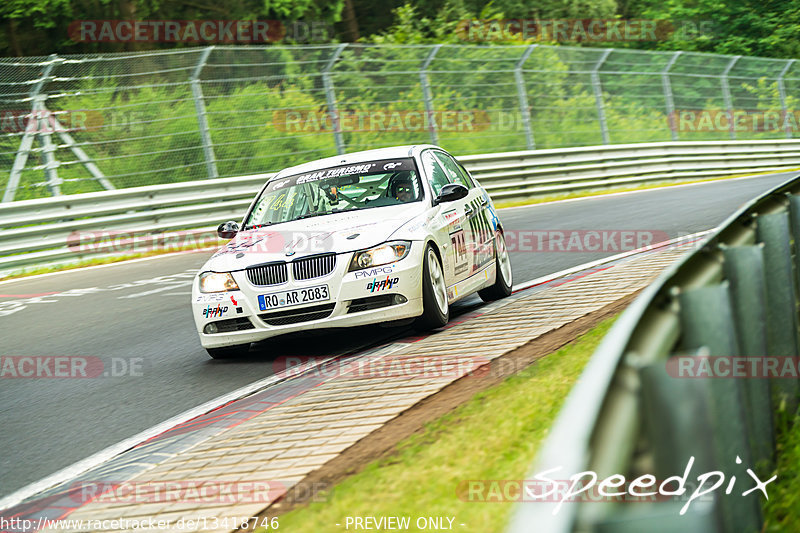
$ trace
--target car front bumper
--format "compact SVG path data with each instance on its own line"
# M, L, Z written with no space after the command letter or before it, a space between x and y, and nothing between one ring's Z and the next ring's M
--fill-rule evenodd
M201 294L196 278L192 290L192 311L203 348L218 348L255 342L288 333L313 329L351 327L410 318L418 316L423 313L421 276L424 246L419 242L413 242L408 255L396 263L347 273L353 253L338 254L335 267L329 275L306 280L294 280L290 274L288 281L279 285L255 286L249 280L245 270L231 272L239 288L235 291ZM327 285L329 300L288 306L267 310L259 308L259 296ZM214 324L217 333L209 333L209 324Z

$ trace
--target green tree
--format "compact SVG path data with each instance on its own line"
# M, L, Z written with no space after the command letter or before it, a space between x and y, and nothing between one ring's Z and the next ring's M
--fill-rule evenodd
M711 52L729 54L789 58L796 58L800 53L800 4L794 0L642 0L636 4L631 4L632 15L649 18L670 20L677 31L674 39L644 46L651 48Z
M203 43L111 43L107 42L83 43L72 40L69 34L70 24L82 20L246 20L323 21L332 24L340 20L345 0L231 0L215 3L210 0L183 0L177 1L145 0L5 0L0 3L0 56L17 56L46 55L53 53L111 52L136 49L174 48L184 46L195 46Z

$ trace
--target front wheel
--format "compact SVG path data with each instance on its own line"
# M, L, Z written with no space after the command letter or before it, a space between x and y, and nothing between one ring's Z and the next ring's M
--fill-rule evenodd
M218 348L205 348L210 357L216 360L233 359L238 357L242 357L248 354L250 346L249 342L248 344L230 346Z
M512 272L510 259L502 233L497 232L495 242L496 268L496 279L494 284L478 292L479 296L486 302L497 300L509 296L512 291Z
M428 330L443 327L449 320L449 306L444 275L441 263L432 245L428 244L424 255L422 280L423 314L417 319L416 328L422 330Z

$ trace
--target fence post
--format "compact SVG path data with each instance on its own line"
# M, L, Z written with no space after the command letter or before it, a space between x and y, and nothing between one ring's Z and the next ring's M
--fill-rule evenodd
M517 63L514 72L518 94L519 101L520 113L522 119L526 137L526 145L529 150L534 150L536 147L532 128L530 112L527 96L525 83L522 70L524 64L537 46L537 44L531 44L525 51Z
M598 118L600 125L603 144L609 144L609 136L604 108L602 93L602 87L599 76L599 70L602 66L610 54L615 49L611 48L605 50L602 55L593 68L591 74L591 80L597 107Z
M427 74L427 69L441 47L441 44L438 44L433 47L424 61L419 73L425 109L428 122L431 141L433 145L438 145L438 137L437 126L434 113L431 94Z
M733 114L732 101L728 79L728 75L730 71L742 56L734 56L729 62L722 74L721 85L723 94L724 104L726 108L728 116L729 126L730 138L736 140L736 135Z
M333 130L336 149L339 155L344 154L344 141L338 114L333 82L330 76L330 71L347 45L347 43L341 43L336 48L326 64L322 71L322 78L328 110Z
M46 117L45 105L38 101L38 113L40 113L40 117L38 121L39 127L39 132L37 136L42 147L44 163L44 169L47 180L46 185L49 191L52 196L60 196L62 193L60 189L61 180L59 179L57 170L59 163L55 158L53 154L56 150L56 146L53 144L50 131L52 127ZM45 118L41 117L45 114Z
M795 59L790 59L782 70L778 78L778 86L782 112L781 120L784 122L786 137L791 139L793 137L792 132L792 128L786 119L788 111L786 100L786 95L784 79L785 75L790 69L795 61Z
M671 133L671 137L673 141L679 140L677 118L675 115L675 109L673 96L669 74L670 70L682 53L681 51L677 51L673 55L661 73L663 90L665 99L665 103L669 126Z
M3 197L2 202L9 202L13 201L20 182L21 173L25 166L32 146L35 135L40 126L39 119L37 115L40 108L40 101L39 94L49 77L55 63L61 60L56 54L51 54L44 64L44 68L40 78L31 89L29 93L29 97L32 101L30 118L27 120L25 130L14 160L7 185Z
M212 179L218 177L218 173L213 146L211 141L202 89L199 77L201 72L205 65L210 54L215 46L209 46L204 49L190 79L199 128L203 145L204 154L207 170L207 178Z

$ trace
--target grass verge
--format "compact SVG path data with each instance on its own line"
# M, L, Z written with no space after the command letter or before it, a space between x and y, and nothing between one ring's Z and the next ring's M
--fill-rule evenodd
M482 392L450 413L427 425L423 431L401 442L390 456L367 465L364 469L335 486L327 495L326 501L312 503L289 512L279 518L281 531L343 531L346 516L411 516L411 530L416 530L415 523L417 516L454 517L453 527L462 531L499 532L506 528L514 503L483 503L462 501L457 493L460 483L469 480L513 480L524 479L563 402L588 360L615 319L611 317L563 348L541 359L499 385Z
M767 487L769 500L763 502L764 526L762 530L766 533L789 533L800 532L800 523L798 519L798 510L800 510L800 477L797 473L800 462L800 415L796 414L791 424L789 422L790 416L779 416L777 432L777 465L776 472L770 473L768 477L777 474L777 479Z

